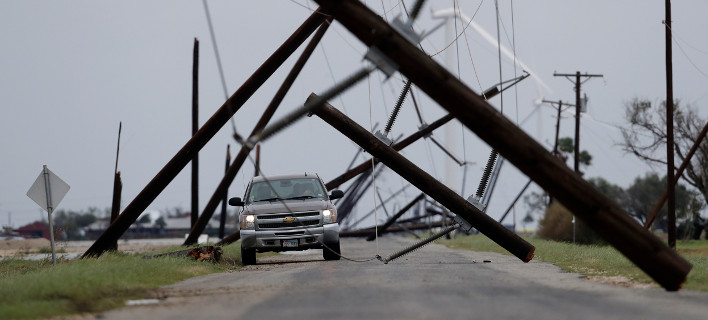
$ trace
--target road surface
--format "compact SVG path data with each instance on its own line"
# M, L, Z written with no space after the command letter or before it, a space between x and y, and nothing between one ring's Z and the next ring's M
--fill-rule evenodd
M565 272L550 264L533 261L525 264L512 256L451 249L434 243L386 265L377 260L367 262L337 261L323 261L320 250L311 250L303 254L288 254L259 258L258 265L245 267L239 271L202 276L161 288L155 295L157 304L130 306L97 315L100 319L378 319L673 319L708 319L708 294L694 291L666 292L659 288L637 289L606 285L585 280L579 275ZM342 253L349 258L366 259L376 255L376 244L359 239L342 239ZM409 238L385 237L378 240L381 256L386 256L411 243Z

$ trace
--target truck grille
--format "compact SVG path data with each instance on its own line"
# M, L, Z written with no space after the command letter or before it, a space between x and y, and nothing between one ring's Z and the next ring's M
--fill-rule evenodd
M284 228L304 226L308 226L315 225L319 224L319 220L309 220L311 221L306 221L296 222L298 221L287 223L283 222L275 223L259 223L258 225L260 229L269 229Z
M307 212L290 213L280 214L271 214L258 216L259 219L280 219L288 217L302 217L317 216L321 215L319 211L311 211Z

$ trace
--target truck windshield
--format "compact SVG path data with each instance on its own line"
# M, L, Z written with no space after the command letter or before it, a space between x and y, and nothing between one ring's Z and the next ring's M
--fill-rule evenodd
M292 200L301 200L315 198L322 199L326 199L326 194L319 180L314 178L296 178L294 179L284 179L254 182L251 187L247 199L248 203L263 201Z

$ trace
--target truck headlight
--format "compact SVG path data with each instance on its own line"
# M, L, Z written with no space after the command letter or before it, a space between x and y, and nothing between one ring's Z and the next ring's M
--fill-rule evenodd
M241 217L241 228L243 229L247 229L254 228L255 215L245 215Z
M336 210L334 209L326 209L322 211L323 221L325 223L335 223L337 220L336 214Z

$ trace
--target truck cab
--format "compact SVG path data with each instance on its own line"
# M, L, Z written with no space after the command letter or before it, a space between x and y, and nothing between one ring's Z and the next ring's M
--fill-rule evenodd
M247 265L256 263L256 252L269 252L292 251L311 249L323 249L324 260L340 260L340 243L339 239L340 227L337 221L336 206L330 201L343 197L343 191L335 190L328 194L324 184L318 175L309 173L263 177L259 176L253 178L246 189L243 199L236 197L229 200L229 205L242 207L239 215L242 263Z

